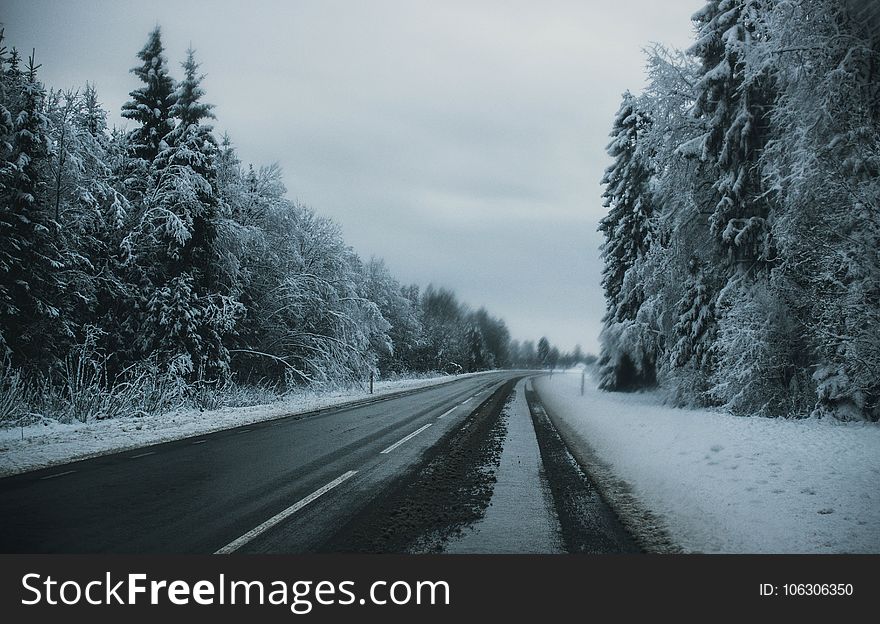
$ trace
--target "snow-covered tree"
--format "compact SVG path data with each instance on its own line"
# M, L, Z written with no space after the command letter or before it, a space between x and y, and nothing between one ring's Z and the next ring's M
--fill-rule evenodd
M38 67L32 54L24 71L20 71L15 53L8 61L4 54L0 79L0 190L0 340L0 347L19 365L49 366L72 335L70 320L65 313L63 271L71 260L63 246L59 226L50 208L50 178L49 161L52 149L49 139L49 122L44 111L45 89L37 78Z
M112 164L120 145L112 142L107 132L106 113L101 106L94 86L87 85L83 91L50 92L45 109L53 152L49 160L51 176L50 209L61 226L61 235L70 259L62 273L62 278L71 297L68 315L80 336L86 327L98 327L107 308L111 303L131 296L130 289L118 271L118 248L131 211L130 201L120 192ZM106 339L110 332L103 331L99 334Z
M728 253L730 262L744 261L751 264L772 259L772 248L767 220L771 202L763 188L757 161L767 139L768 118L774 95L771 80L764 68L749 63L755 46L768 36L762 27L762 17L769 5L768 0L708 0L705 6L693 16L698 38L688 52L701 61L702 71L696 86L696 100L692 114L705 120L705 131L682 149L697 156L707 168L717 195L709 220L711 234Z
M816 413L850 419L880 419L880 248L880 66L880 40L877 11L858 1L806 0L781 3L768 17L775 38L762 49L764 64L772 64L780 95L771 115L775 131L762 160L765 175L781 200L773 226L781 258L778 282L798 325L796 335L804 355L797 365L814 370L813 386L803 390L815 392Z
M541 337L538 342L537 349L537 358L540 366L544 367L548 366L548 362L551 346L548 339L545 337Z
M203 122L213 117L212 106L202 100L204 93L193 50L189 50L184 65L184 78L171 95L167 96L169 120L177 123L156 145L159 151L149 164L149 183L144 194L140 219L126 243L147 282L142 326L138 334L138 343L144 354L158 354L161 363L174 366L192 380L212 380L229 375L229 353L223 338L234 330L236 317L243 311L228 280L223 280L225 257L219 253L217 243L219 213L215 162L218 147L211 126ZM140 58L152 60L164 69L158 30L154 31ZM158 82L163 89L171 84L169 80Z
M425 342L422 368L426 370L437 370L451 372L461 372L466 365L468 354L466 338L466 326L464 322L467 312L466 308L461 304L453 291L445 288L436 288L430 285L421 296L421 318L424 330Z
M418 299L410 299L381 259L372 258L364 264L364 296L370 301L376 304L382 316L390 325L387 335L376 335L380 340L371 344L372 350L377 354L380 373L403 373L410 367L414 351L420 348L422 341L422 327L418 315Z
M651 196L652 172L651 154L643 138L651 126L650 117L640 108L637 99L626 91L615 119L607 152L614 160L602 179L604 204L610 211L602 220L599 227L605 238L601 251L604 264L602 284L605 292L607 311L603 320L602 343L602 387L608 389L632 388L653 384L656 375L655 368L656 356L650 346L653 342L633 338L642 326L634 323L645 297L642 285L634 276L652 243L653 200Z
M128 136L133 156L151 163L161 151L166 148L165 138L174 128L171 110L175 101L175 84L169 73L161 39L161 30L158 26L148 35L148 41L138 55L141 65L130 70L145 84L130 93L131 99L122 106L122 116L138 123Z
M708 267L694 256L689 262L686 290L676 308L677 321L673 329L674 343L668 356L674 370L675 386L673 390L680 401L697 403L706 401L710 380L715 368L715 340L717 332L716 297L717 288L713 284L713 277Z

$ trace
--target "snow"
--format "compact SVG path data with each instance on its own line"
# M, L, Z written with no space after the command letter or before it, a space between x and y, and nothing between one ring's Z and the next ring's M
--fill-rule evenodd
M658 392L624 394L602 392L588 379L584 396L580 396L580 373L542 377L535 384L547 409L568 428L573 438L567 442L584 448L625 482L644 507L664 523L671 538L686 552L727 553L880 553L880 424L845 423L828 419L789 420L734 416L721 411L672 408L664 405Z
M86 423L66 423L47 421L19 428L0 428L0 477L7 476L72 461L184 438L263 421L280 418L354 401L387 395L396 392L441 384L449 381L487 373L471 373L459 375L401 379L375 382L373 395L360 388L330 391L310 390L288 395L272 403L247 407L229 407L213 410L182 409L153 417L114 418Z
M506 435L490 503L483 519L456 540L447 545L444 552L457 554L468 553L514 554L535 553L565 553L561 539L561 530L544 472L537 440L525 394L525 380L521 380L516 386L514 399L506 408L508 423Z

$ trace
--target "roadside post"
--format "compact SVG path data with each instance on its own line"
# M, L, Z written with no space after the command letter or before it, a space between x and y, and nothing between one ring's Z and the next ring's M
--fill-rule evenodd
M581 396L585 395L584 394L585 378L585 369L582 369L582 373L580 391Z
M370 379L369 394L373 394L374 374L373 370L370 373Z

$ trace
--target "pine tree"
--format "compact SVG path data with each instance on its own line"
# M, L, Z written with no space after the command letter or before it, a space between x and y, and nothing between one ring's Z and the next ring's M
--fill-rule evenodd
M62 273L67 261L58 225L48 208L48 165L50 153L48 120L43 111L45 90L37 78L37 66L32 55L23 74L19 72L14 56L3 76L1 109L4 157L0 171L0 253L0 346L13 357L15 364L50 365L63 342L71 337L69 322L64 313Z
M707 266L696 257L692 257L688 264L687 290L677 306L676 313L677 320L673 330L674 345L669 353L669 359L677 377L676 390L685 402L705 402L708 398L706 394L715 365L715 354L714 345L717 332L716 297L712 279Z
M607 152L615 161L606 171L601 181L606 188L603 194L604 205L610 212L601 220L599 230L604 234L605 240L601 252L605 263L602 282L608 306L607 318L611 321L633 318L641 302L641 295L622 291L625 275L650 247L652 237L650 223L653 210L650 195L651 169L649 155L645 154L639 140L649 127L650 121L646 113L640 111L636 99L626 91L615 119Z
M157 26L149 35L148 41L138 55L143 64L131 70L145 85L129 93L132 99L122 106L122 116L141 124L129 133L129 141L133 155L151 163L166 146L166 137L174 128L171 111L175 101L174 81L169 74L161 40L161 29Z
M176 87L170 112L177 125L166 135L151 168L154 185L148 198L142 232L150 252L148 256L153 266L146 269L153 287L148 297L143 344L145 350L159 353L164 363L176 362L175 367L192 380L210 380L229 374L229 353L223 341L234 325L234 318L240 311L240 305L231 294L229 284L221 283L221 259L217 246L218 208L217 174L215 164L218 149L211 126L202 122L213 117L211 105L202 101L204 94L193 51L189 50L184 65L185 77Z
M201 86L202 77L198 72L199 65L195 60L194 51L189 49L183 67L186 75L176 88L171 113L177 125L166 137L168 147L161 152L156 162L157 176L185 176L195 180L196 201L192 203L191 234L181 253L180 261L184 267L191 269L197 278L197 289L214 290L217 286L215 255L215 243L217 235L218 202L216 161L218 149L212 126L203 122L214 117L212 110L214 105L203 102L204 91Z
M603 319L602 346L602 379L599 385L605 389L627 389L653 384L656 376L655 369L656 356L643 340L634 340L631 334L641 326L634 323L645 297L641 282L631 276L650 249L653 237L651 222L653 211L651 192L652 167L650 154L645 146L644 136L651 127L650 117L640 109L638 101L627 91L616 116L607 151L614 161L601 180L606 188L603 195L609 214L601 220L599 228L605 238L601 253L605 264L602 283L606 298L607 312Z
M697 41L687 52L701 60L702 67L693 114L707 123L705 132L683 148L696 154L711 172L717 197L709 219L710 231L732 262L745 261L750 264L758 260L768 261L772 255L768 223L769 201L762 187L758 158L767 140L768 116L773 95L768 73L750 68L749 57L757 41L763 36L760 25L765 0L707 0L707 4L693 16L697 31Z

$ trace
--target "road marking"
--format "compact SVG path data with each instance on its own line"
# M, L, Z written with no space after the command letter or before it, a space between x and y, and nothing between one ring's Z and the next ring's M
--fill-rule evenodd
M438 416L438 419L446 416L453 412L453 411L457 409L458 406L454 406L442 414L443 415Z
M205 443L208 440L199 440L191 443L192 445L196 445Z
M269 519L250 531L216 551L214 554L229 554L237 550L255 538L281 522L304 507L311 503L337 486L357 473L357 471L348 471L284 510Z
M474 397L469 397L469 398L462 402L460 405L464 405L471 401L473 398Z
M238 431L237 433L240 434L246 433L252 431L252 429L248 428L250 429L246 429Z
M45 480L54 478L67 475L76 472L75 470L70 470L64 472L52 474L53 475L48 475L40 478L40 480Z
M130 459L136 459L156 454L155 453L155 451L150 451L152 452L147 452L143 453L133 456L130 457Z
M379 453L382 454L386 454L392 451L404 443L417 435L431 426L432 426L432 423L429 423L411 433Z

